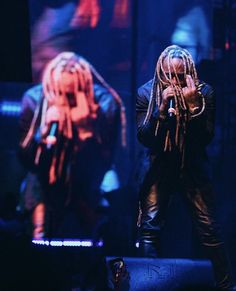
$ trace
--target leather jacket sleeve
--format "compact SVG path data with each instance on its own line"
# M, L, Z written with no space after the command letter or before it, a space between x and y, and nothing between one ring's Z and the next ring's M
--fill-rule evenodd
M213 90L211 86L204 83L203 83L200 91L205 103L205 107L202 113L199 115L190 119L188 123L187 131L187 135L189 140L192 144L205 146L211 142L214 136L215 116L215 98Z
M168 121L160 118L159 115L159 111L155 103L150 118L144 124L144 122L148 109L151 90L151 81L148 82L140 88L139 88L136 101L136 115L137 133L137 137L140 143L149 148L157 150L158 148L163 149L166 134L168 127ZM156 127L159 120L158 130L155 136Z
M32 97L30 93L32 89L24 94L22 101L22 106L20 115L19 120L19 137L20 139L18 151L19 157L21 161L26 168L30 170L35 170L35 157L38 146L40 142L40 137L38 133L39 124L39 120L36 120L35 126L31 127L35 112L36 109L39 105L39 101ZM26 138L28 135L30 130L32 130L31 136L29 138L26 143Z
M100 146L101 151L100 154L103 160L103 164L106 168L107 171L111 166L114 161L115 152L117 148L117 142L120 137L120 108L117 102L114 98L106 89L107 88L102 87L95 83L94 89L95 93L95 97L99 105L99 108L97 124L97 129L98 135L100 139Z

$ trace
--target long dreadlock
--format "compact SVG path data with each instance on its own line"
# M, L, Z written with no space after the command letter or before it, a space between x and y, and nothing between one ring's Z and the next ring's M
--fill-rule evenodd
M73 92L75 97L83 91L87 99L91 118L95 119L97 115L98 104L95 102L93 84L93 75L97 78L100 83L111 93L119 105L120 107L120 115L122 130L122 145L126 146L126 123L125 108L121 99L117 92L109 85L95 69L92 65L83 58L72 52L62 52L49 62L45 69L42 80L43 94L44 97L41 104L39 104L35 111L30 128L27 135L21 144L23 148L27 147L30 141L31 141L36 130L36 122L38 119L40 113L42 111L40 127L42 132L46 125L46 112L49 107L57 104L64 105L63 114L60 115L58 130L64 136L68 139L72 139L72 127L70 113L70 109L67 96L66 95L66 89L63 82L63 73L69 73L73 82ZM56 181L56 177L61 175L65 152L62 149L60 156L58 156L55 151L50 170L50 183L54 183ZM42 150L39 146L35 159L37 165ZM56 165L58 166L57 175L55 174Z
M172 60L175 58L181 59L183 64L184 70L184 78L186 81L186 75L190 75L192 78L199 93L201 86L199 83L198 77L194 62L191 55L187 50L180 47L176 45L171 45L164 50L161 54L157 62L156 68L153 80L151 94L148 108L146 116L144 122L145 125L149 120L153 111L155 103L159 109L162 101L162 92L166 86L171 86L174 91L174 96L176 115L175 143L178 147L183 156L184 154L184 139L186 132L186 126L188 119L187 106L182 92L179 78L175 67ZM170 132L171 131L167 130L165 141L164 151L171 151L172 147L170 136ZM155 135L157 135L160 124L160 122L158 119L156 126ZM205 105L204 99L202 97L202 108L199 114L203 112ZM166 72L163 68L164 63L168 66L168 71ZM178 83L176 85L173 81L173 74Z

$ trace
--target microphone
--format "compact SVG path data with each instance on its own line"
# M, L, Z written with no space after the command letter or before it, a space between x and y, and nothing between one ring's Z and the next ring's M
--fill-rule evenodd
M171 98L169 104L169 105L168 111L169 117L173 117L173 115L176 115L176 110L175 109L174 102L173 98Z
M57 135L58 126L58 122L53 122L52 121L51 126L48 136L46 137L47 149L51 149L52 145L54 145L56 143L57 139L56 135Z

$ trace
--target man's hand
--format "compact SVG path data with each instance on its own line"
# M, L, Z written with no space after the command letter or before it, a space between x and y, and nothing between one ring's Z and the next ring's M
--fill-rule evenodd
M45 121L46 125L50 125L53 122L59 122L60 119L64 116L64 112L63 107L55 105L53 105L49 107L46 113L46 119Z
M191 76L189 75L187 75L186 78L186 87L182 88L184 98L186 102L188 107L190 110L194 108L199 107L199 98L197 93L197 89L193 80Z
M50 127L53 122L58 122L58 123L65 120L65 112L62 106L55 105L51 105L47 110L45 120L45 126L41 129L41 133L43 137L44 136L49 133L48 132Z
M65 110L63 106L53 105L47 109L45 120L45 125L41 130L42 138L43 136L42 142L47 144L48 145L54 145L56 142L56 138L53 134L52 136L48 134L53 123L58 123L58 127L60 127L60 124L63 124L65 120Z
M170 99L172 99L174 95L175 95L174 90L172 86L168 86L167 88L163 90L162 95L162 102L160 106L160 112L165 112L166 108L167 109Z
M79 141L83 141L93 136L92 119L95 119L94 118L94 114L96 117L96 113L93 113L93 118L92 118L92 114L89 107L85 94L83 92L79 92L77 95L77 106L72 108L71 109L70 114L71 112L71 119L72 121L76 126L78 134Z
M86 124L90 118L90 112L87 100L85 95L83 92L79 92L77 95L77 106L70 109L71 117L71 119L74 124L78 127L86 125Z

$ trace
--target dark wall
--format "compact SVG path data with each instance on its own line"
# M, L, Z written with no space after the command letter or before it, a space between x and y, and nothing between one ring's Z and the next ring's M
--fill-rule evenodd
M0 81L25 82L30 82L32 78L31 69L31 60L30 37L29 17L28 0L22 0L20 1L16 0L1 0L0 19L0 33L1 37L0 56Z

